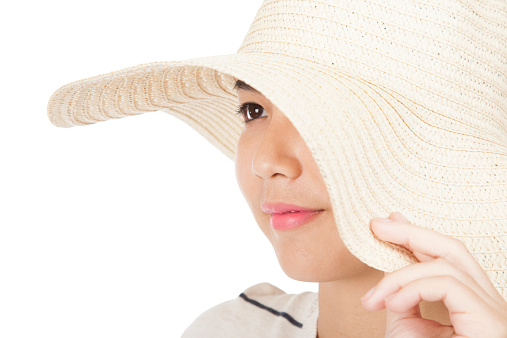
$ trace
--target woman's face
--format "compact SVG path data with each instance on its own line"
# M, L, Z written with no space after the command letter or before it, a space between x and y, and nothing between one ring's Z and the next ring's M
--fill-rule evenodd
M237 145L236 160L236 174L239 186L260 228L272 244L281 267L288 276L296 280L312 282L326 282L354 276L370 269L351 254L345 247L338 234L331 207L329 195L318 167L310 151L296 129L282 112L259 92L238 88L239 106L248 102L243 111L251 113L245 118L250 121L245 124ZM280 203L297 205L312 210L321 210L308 222L300 226L287 230L274 229L270 224L271 215L262 210L263 203Z

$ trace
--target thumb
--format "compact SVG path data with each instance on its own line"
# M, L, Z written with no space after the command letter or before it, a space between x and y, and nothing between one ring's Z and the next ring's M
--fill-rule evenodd
M397 212L391 213L389 217L389 219L400 222L412 223L401 213L398 210ZM415 255L417 259L421 262L429 261L430 260L431 260L435 258L431 256L429 256L420 252L414 252Z

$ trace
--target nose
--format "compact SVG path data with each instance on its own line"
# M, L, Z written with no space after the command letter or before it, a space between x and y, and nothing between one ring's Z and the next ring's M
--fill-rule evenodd
M252 170L253 174L262 178L267 179L279 175L284 176L290 179L295 179L301 175L303 167L300 158L303 140L288 118L281 114L276 114L276 117L272 117L268 125L259 136L260 140L252 161Z

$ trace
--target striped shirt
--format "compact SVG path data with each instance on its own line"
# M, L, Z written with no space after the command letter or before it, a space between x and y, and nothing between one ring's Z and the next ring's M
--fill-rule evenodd
M245 290L235 299L224 302L204 312L187 328L182 337L189 338L205 337L210 338L235 338L240 337L244 338L265 337L315 338L317 334L318 302L318 293L308 291L298 294L287 294L279 288L268 283L260 283Z

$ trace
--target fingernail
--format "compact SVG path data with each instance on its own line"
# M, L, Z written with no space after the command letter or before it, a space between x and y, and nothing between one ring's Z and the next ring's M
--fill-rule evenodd
M376 218L375 220L376 222L385 223L390 223L394 222L394 221L388 218Z
M398 211L393 214L396 214L396 216L401 218L403 220L407 222L408 222L408 220L401 212Z
M361 300L365 300L369 298L374 292L376 288L377 287L374 287L370 289L361 299Z

